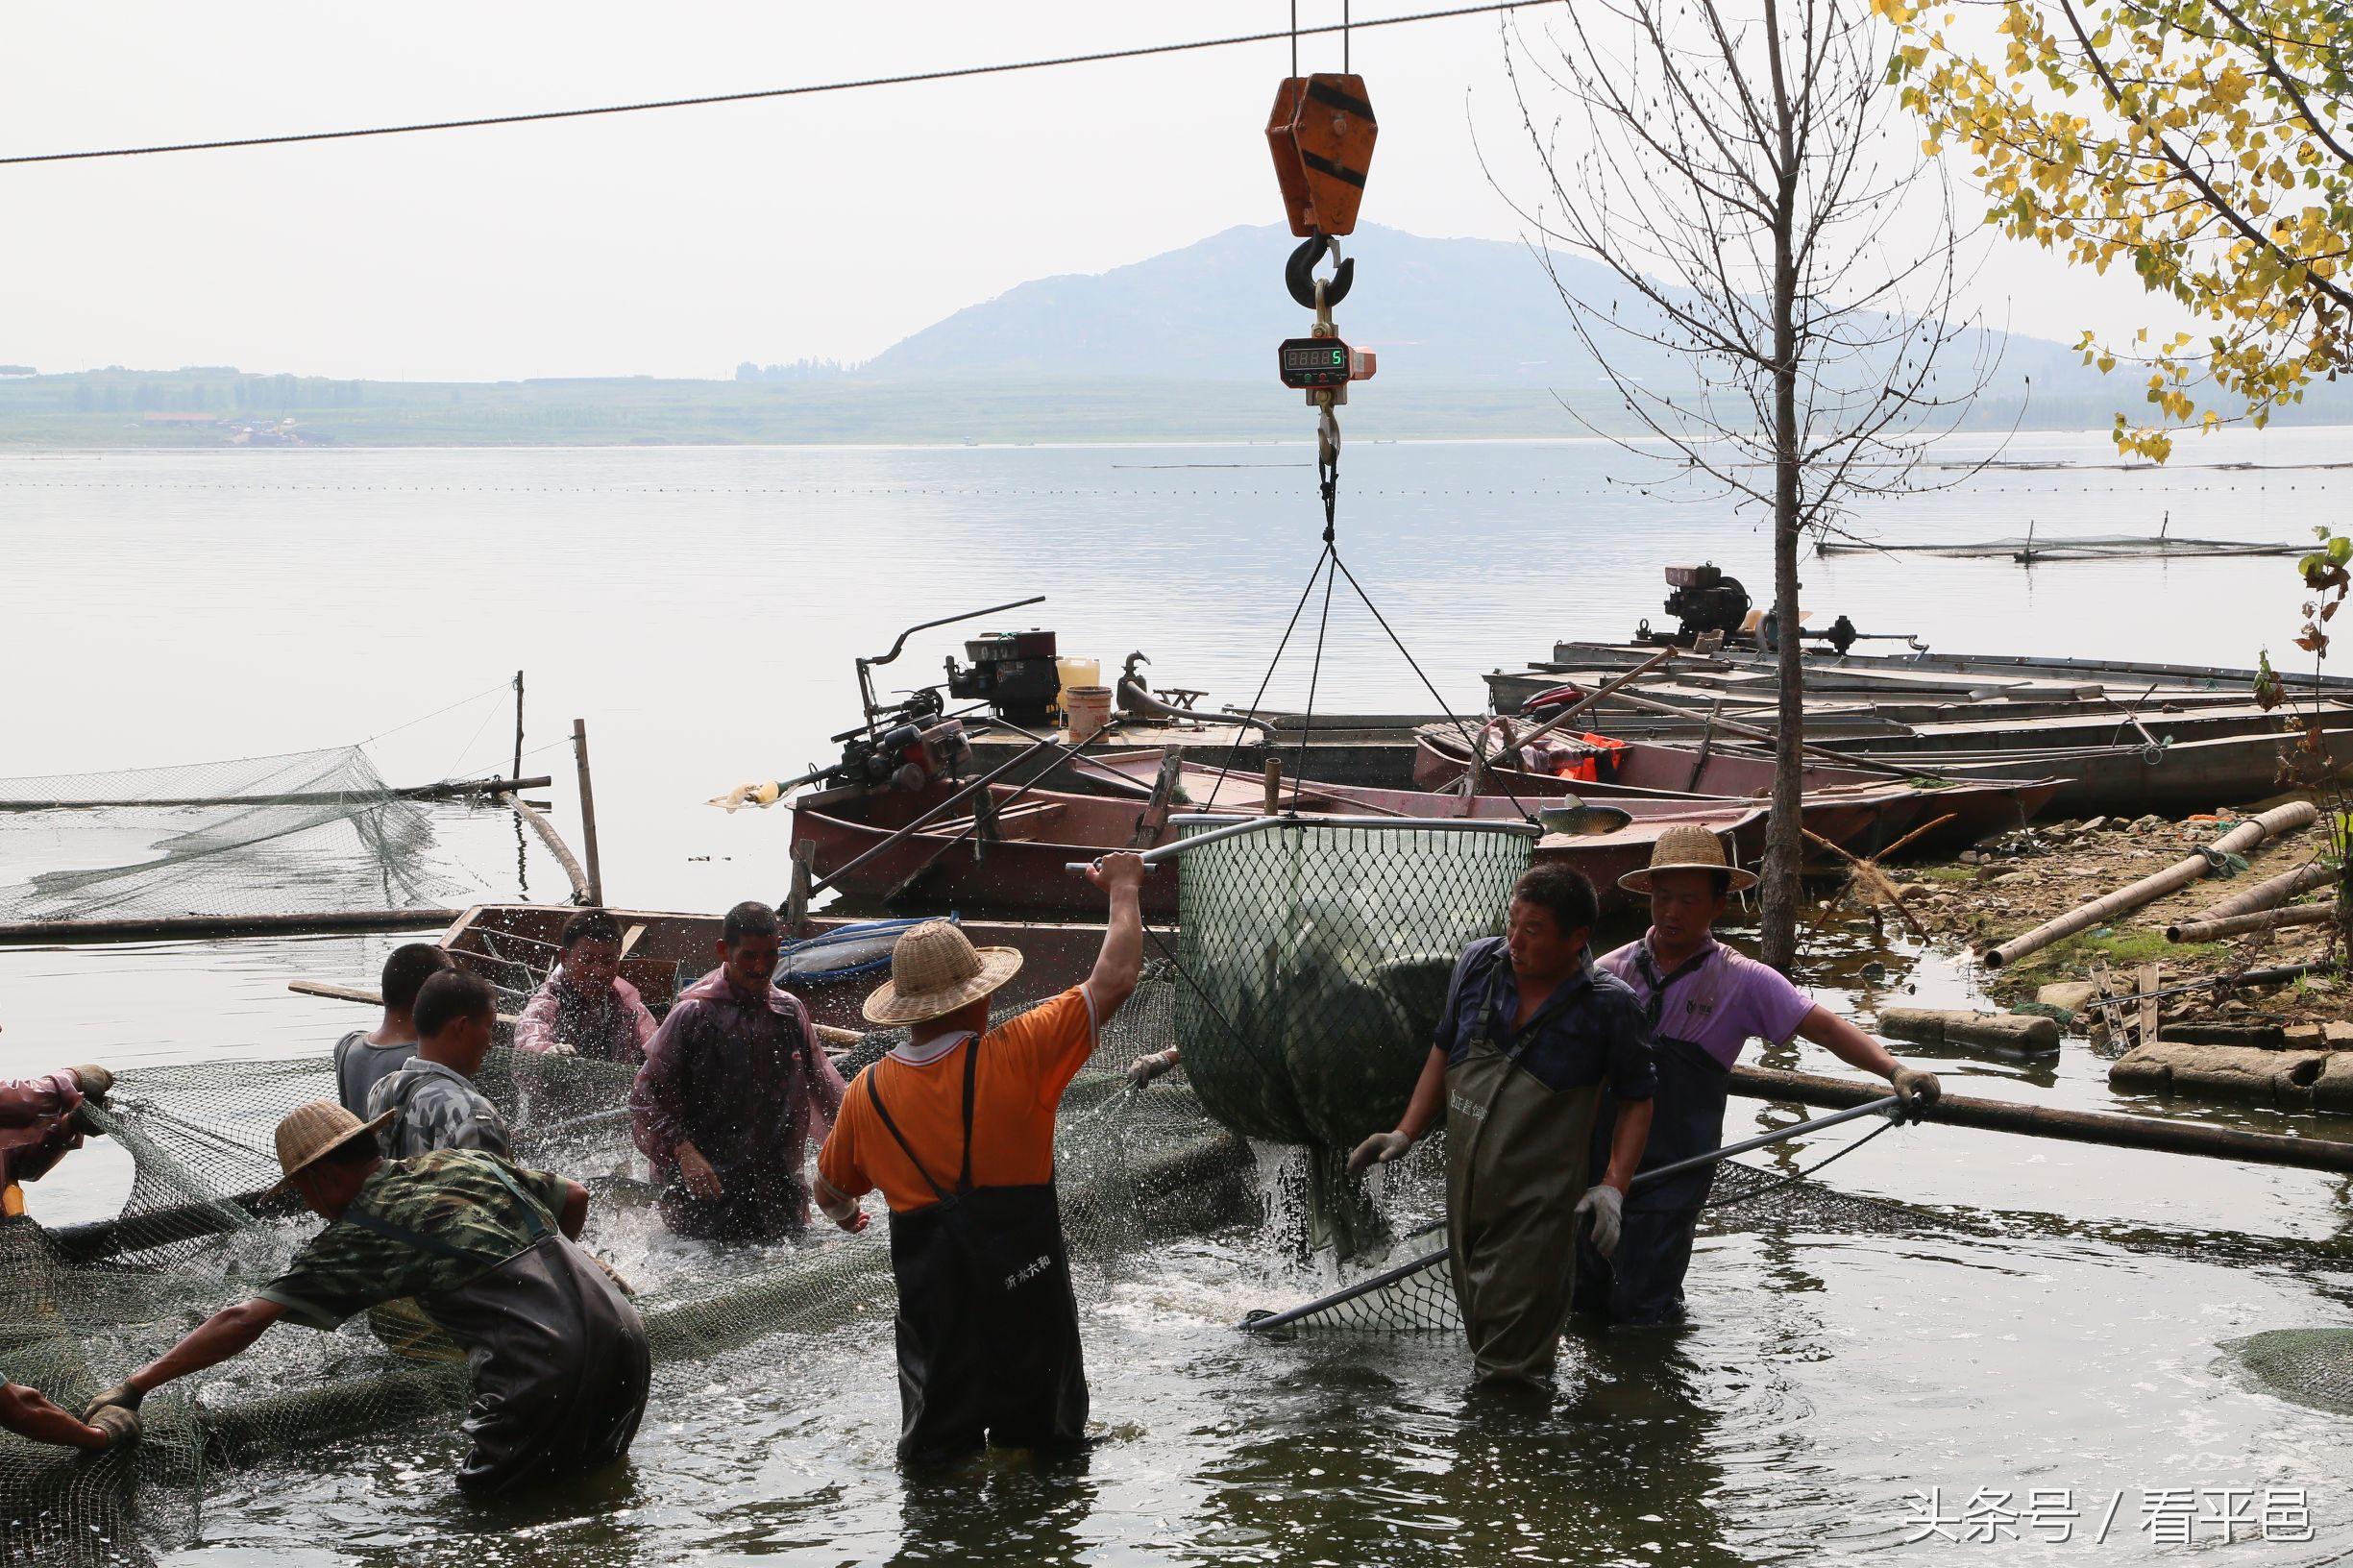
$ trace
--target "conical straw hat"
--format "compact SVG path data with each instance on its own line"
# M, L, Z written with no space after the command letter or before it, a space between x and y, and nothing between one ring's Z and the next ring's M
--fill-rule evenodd
M1649 868L1627 873L1618 880L1620 888L1644 894L1650 892L1654 873L1665 870L1695 870L1726 872L1729 877L1729 891L1741 891L1754 886L1758 880L1752 872L1728 866L1722 844L1711 831L1698 824L1682 823L1667 827L1654 842Z
M295 1108L280 1122L276 1130L276 1147L284 1176L280 1190L298 1173L337 1149L362 1136L371 1138L396 1118L398 1112L388 1112L365 1123L337 1102L317 1099Z
M915 926L899 936L893 949L892 978L870 994L863 1007L864 1017L874 1024L890 1026L919 1023L942 1017L999 989L1020 969L1024 956L1016 948L996 946L976 949L961 929L948 921L933 919Z

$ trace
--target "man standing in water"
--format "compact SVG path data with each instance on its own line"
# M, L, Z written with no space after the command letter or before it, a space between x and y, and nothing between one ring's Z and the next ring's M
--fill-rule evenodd
M1588 961L1598 899L1585 876L1569 867L1539 865L1523 875L1513 889L1506 936L1476 942L1459 956L1432 1052L1398 1128L1364 1139L1349 1159L1352 1172L1401 1157L1446 1107L1448 1234L1457 1297L1483 1384L1541 1384L1550 1378L1577 1282L1578 1224L1591 1213L1594 1246L1605 1259L1618 1243L1620 1208L1642 1153L1649 1121L1654 1066L1641 1011L1628 987ZM1597 1171L1582 1156L1600 1125L1605 1090L1623 1110L1605 1138L1609 1156Z
M355 1116L364 1115L370 1091L378 1081L400 1069L415 1053L418 1036L411 1014L418 994L429 978L451 968L451 962L439 945L413 942L397 946L387 958L381 971L382 1017L374 1031L353 1030L339 1039L332 1052L339 1102Z
M1106 855L1088 874L1109 896L1107 932L1088 980L992 1029L990 997L1020 968L1017 948L976 949L952 923L928 920L898 937L890 979L865 1002L864 1016L878 1026L907 1026L911 1038L858 1076L819 1159L818 1199L830 1219L853 1232L868 1222L856 1199L879 1186L890 1207L892 1261L899 1297L895 1328L902 1401L901 1462L944 1461L983 1448L1076 1444L1082 1440L1090 1403L1054 1182L1054 1130L1059 1100L1095 1047L1098 1030L1135 992L1141 968L1143 861L1132 853Z
M622 933L614 917L602 909L582 910L568 918L560 931L558 966L519 1015L513 1036L517 1050L551 1056L578 1056L637 1066L657 1027L635 986L620 975Z
M1888 1079L1907 1107L1935 1103L1941 1088L1934 1074L1900 1065L1878 1041L1825 1009L1777 971L1716 943L1711 926L1724 915L1729 893L1755 885L1752 873L1728 867L1720 842L1703 827L1671 827L1655 842L1650 867L1620 878L1621 888L1649 896L1653 923L1644 938L1604 956L1599 965L1632 990L1648 1018L1656 1057L1657 1086L1650 1104L1646 1170L1721 1148L1729 1069L1752 1036L1780 1044L1798 1037L1824 1046L1851 1065ZM1579 1304L1622 1324L1646 1327L1679 1323L1686 1314L1682 1288L1698 1218L1712 1182L1713 1164L1646 1187L1626 1208L1615 1255L1584 1254ZM1595 1162L1604 1159L1607 1115L1592 1145Z
M844 1083L817 1041L814 1025L801 1002L772 984L782 940L777 916L768 905L747 900L727 912L715 948L721 967L682 992L650 1044L630 1093L634 1139L658 1171L663 1219L677 1234L708 1239L768 1243L799 1233L807 1223L810 1197L801 1172L812 1129L821 1139L842 1102Z

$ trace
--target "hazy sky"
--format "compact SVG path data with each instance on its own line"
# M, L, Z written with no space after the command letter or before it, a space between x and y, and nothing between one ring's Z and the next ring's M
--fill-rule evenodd
M315 145L0 169L0 358L50 369L212 363L331 375L427 379L645 373L723 377L739 359L864 358L940 316L1042 274L1099 271L1282 212L1261 130L1288 49L1265 44L1021 75L586 121ZM0 15L0 151L14 153L311 130L747 89L1246 32L1285 24L1287 0L1211 0L1156 8L1035 0L1021 5L713 3L663 7L532 0L367 10L252 0L230 10L136 0L99 7L12 6ZM1363 218L1423 233L1513 237L1519 226L1473 159L1472 126L1492 148L1517 137L1493 16L1365 32L1354 44L1383 125ZM1975 289L1990 323L2056 337L2139 323L2147 307L2125 276L2096 281L2006 241L1992 249ZM1337 69L1337 39L1305 40L1304 69ZM1360 15L1425 9L1414 0L1358 0ZM1337 0L1302 0L1302 21L1338 18Z

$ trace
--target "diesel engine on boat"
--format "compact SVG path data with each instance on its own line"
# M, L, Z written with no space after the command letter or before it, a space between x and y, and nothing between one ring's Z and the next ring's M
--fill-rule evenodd
M1654 633L1646 620L1638 633L1638 640L1649 643L1689 647L1703 633L1720 632L1730 638L1741 630L1752 601L1742 584L1710 563L1694 566L1672 566L1665 568L1665 577L1672 591L1663 603L1666 613L1678 617L1679 625L1673 635Z
M1017 725L1045 723L1060 689L1055 631L1034 629L1016 633L986 633L966 643L969 667L961 666L951 654L945 662L947 691L955 698L986 700L999 717Z

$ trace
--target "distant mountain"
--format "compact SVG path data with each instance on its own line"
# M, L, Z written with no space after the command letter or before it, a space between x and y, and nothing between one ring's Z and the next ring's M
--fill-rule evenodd
M1283 290L1283 265L1296 241L1285 228L1235 227L1189 246L1097 275L1065 275L1029 282L913 333L861 368L875 376L1061 380L1267 380L1279 340L1305 332L1309 317ZM1554 283L1535 255L1517 242L1429 237L1367 225L1343 244L1359 267L1354 289L1336 313L1345 340L1380 354L1378 387L1552 390L1583 401L1605 388L1603 374L1578 338ZM2061 344L2012 336L2000 367L1999 386L2015 390L2031 374L2039 390L2095 391L2098 379ZM1590 302L1620 301L1628 320L1641 319L1645 307L1599 262L1555 253L1554 262L1567 285ZM1687 378L1677 356L1629 342L1621 366L1639 376Z

